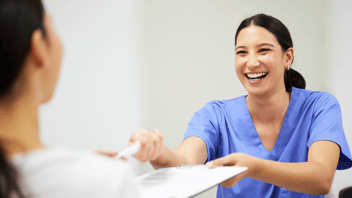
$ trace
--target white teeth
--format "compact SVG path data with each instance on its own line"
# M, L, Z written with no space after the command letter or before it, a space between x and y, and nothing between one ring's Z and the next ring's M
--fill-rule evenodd
M257 73L253 74L245 74L250 78L257 78L267 74L268 73Z

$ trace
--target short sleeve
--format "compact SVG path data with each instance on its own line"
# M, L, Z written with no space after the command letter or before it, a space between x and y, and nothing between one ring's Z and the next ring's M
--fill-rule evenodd
M338 164L337 169L340 170L347 169L352 166L351 155L349 147L346 139L342 125L342 119L340 106L336 98L330 94L326 93L322 93L315 103L313 113L312 124L309 133L309 137L307 145L309 148L314 142L318 141L325 140L334 142L339 145L340 149L340 155Z
M208 157L207 161L211 161L211 160L215 159L216 155L217 147L219 140L219 123L218 119L222 114L219 107L215 101L208 103L201 109L195 113L188 125L187 131L184 135L184 139L188 138L193 136L201 138L206 144Z

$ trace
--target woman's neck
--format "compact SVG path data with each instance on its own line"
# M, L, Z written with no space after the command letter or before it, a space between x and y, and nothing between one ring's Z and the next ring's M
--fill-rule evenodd
M39 138L39 105L33 96L29 95L27 96L23 96L16 100L6 100L2 99L0 102L0 138L2 147L5 149L9 157L16 155L27 153L31 151L40 149L44 148Z
M278 91L273 94L268 95L264 96L257 96L249 94L246 98L247 105L250 113L252 117L252 119L260 122L265 123L282 122L283 119L286 113L289 103L291 94L290 92L282 91Z

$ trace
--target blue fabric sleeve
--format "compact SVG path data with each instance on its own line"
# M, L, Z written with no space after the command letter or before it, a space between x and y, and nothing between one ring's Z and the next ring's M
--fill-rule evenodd
M352 166L351 155L349 147L343 130L342 123L342 119L340 106L336 98L330 94L324 92L317 100L313 108L314 109L311 128L309 132L309 137L307 145L309 148L314 142L322 140L326 140L334 142L339 145L340 149L340 156L337 168L339 170L347 169Z
M188 138L193 136L201 138L206 144L208 157L207 161L211 161L211 160L215 159L216 155L217 147L219 140L219 125L217 116L221 113L215 104L215 102L209 102L201 109L195 113L188 125L187 131L184 135L184 139Z

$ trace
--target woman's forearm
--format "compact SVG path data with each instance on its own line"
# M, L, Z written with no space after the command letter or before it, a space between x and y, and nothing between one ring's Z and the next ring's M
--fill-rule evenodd
M333 174L331 171L327 171L328 167L323 164L316 162L289 163L279 162L259 159L260 166L257 167L257 171L253 174L252 178L266 182L292 191L310 194L327 194L330 190L331 185L334 172Z
M208 156L207 153L206 146L203 140L197 137L189 137L184 140L176 150L174 150L163 144L163 152L154 160L149 161L155 169L163 168L168 167L173 167L185 165L189 165L204 164L206 161Z
M284 188L288 190L302 193L320 195L329 193L333 178L338 162L340 150L338 145L329 141L317 141L311 145L309 149L307 162L294 163L290 162L280 162L262 159L242 153L234 153L207 163L208 167L212 168L225 165L228 166L243 166L248 167L247 171L222 183L223 186L228 187L236 185L239 181L245 177L249 177Z
M293 191L311 194L327 194L330 190L333 178L338 162L340 151L339 146L335 143L328 141L317 141L311 145L309 149L307 162L295 163L288 163L265 160L260 160L258 167L254 169L258 170L256 174L252 174L253 178L273 184L287 189Z
M151 165L156 169L170 167L174 167L188 164L186 158L181 155L174 150L164 144L163 143L164 148L164 152L156 159L152 161L150 161Z

